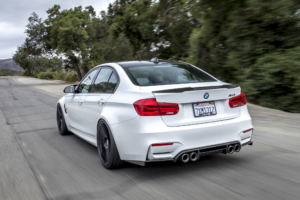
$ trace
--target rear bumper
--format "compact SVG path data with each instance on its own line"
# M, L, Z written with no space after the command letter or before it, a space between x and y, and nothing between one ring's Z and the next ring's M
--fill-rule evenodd
M240 117L233 119L210 123L175 127L167 127L159 116L149 117L144 117L138 116L131 120L116 124L111 125L111 129L115 139L120 156L122 160L147 162L151 161L176 160L179 154L188 150L231 143L238 143L242 145L248 144L252 140L253 129L247 133L243 133L243 131L253 128L250 115L249 114L246 106L242 106ZM157 146L153 147L152 144L156 144L158 143L173 143L173 145L165 146Z
M179 160L181 156L182 155L186 153L189 154L193 152L195 152L198 154L198 158L200 158L202 156L214 154L221 153L227 154L227 150L229 145L239 144L238 140L234 142L232 142L223 144L219 144L210 146L202 147L194 149L190 149L184 150L178 153L174 158L166 159L159 159L161 160L154 159L150 160L146 160L146 162L150 162L165 161L173 161L175 162ZM245 143L241 146L252 145L254 144L252 143L254 142L250 141ZM151 156L149 151L148 153L148 157Z

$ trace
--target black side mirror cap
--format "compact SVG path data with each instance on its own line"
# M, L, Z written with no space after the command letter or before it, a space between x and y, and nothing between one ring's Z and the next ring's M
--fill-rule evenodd
M65 87L63 91L65 92L63 93L74 93L75 91L75 87L78 85L71 85L66 87Z

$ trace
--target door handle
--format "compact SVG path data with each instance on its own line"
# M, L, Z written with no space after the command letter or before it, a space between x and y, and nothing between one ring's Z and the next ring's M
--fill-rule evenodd
M98 104L100 105L104 105L105 103L105 101L102 97L99 101L98 99Z
M81 100L80 98L78 103L81 105L83 102L82 98Z

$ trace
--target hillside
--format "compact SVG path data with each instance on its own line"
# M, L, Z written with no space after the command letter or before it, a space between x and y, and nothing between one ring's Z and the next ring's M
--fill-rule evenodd
M20 67L12 60L14 59L0 59L0 70L6 69L9 70L22 70L24 69Z

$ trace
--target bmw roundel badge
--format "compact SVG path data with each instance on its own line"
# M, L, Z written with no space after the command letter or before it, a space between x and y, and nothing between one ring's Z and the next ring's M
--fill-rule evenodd
M209 98L209 94L207 93L205 93L204 96L205 99L208 99Z

